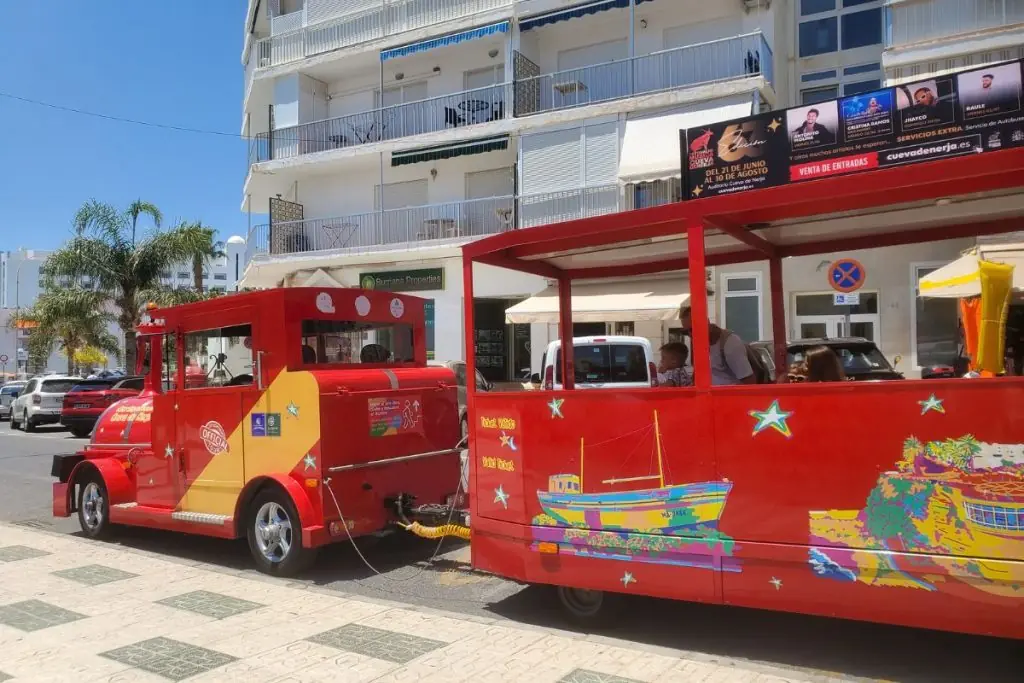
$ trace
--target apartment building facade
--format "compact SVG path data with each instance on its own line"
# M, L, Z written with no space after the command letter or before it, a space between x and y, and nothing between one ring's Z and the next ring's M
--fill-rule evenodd
M243 132L251 139L242 210L270 217L250 230L245 286L379 286L425 296L434 328L429 351L439 359L464 358L461 244L500 232L681 200L679 130L756 112L869 93L931 63L917 40L940 35L949 46L969 43L979 25L935 6L932 32L907 28L924 11L911 5L993 5L985 0L726 0L714 3L678 0L250 0L245 26ZM818 259L787 259L787 325L791 337L863 335L874 339L909 372L955 352L955 314L919 303L914 288L919 273L953 259L970 243L946 243L857 255L874 276L846 330L845 311L834 306ZM519 301L543 294L549 285L543 278L478 265L476 284L477 356L481 371L492 380L515 379L525 368L538 367L541 351L557 329L542 317L507 325L505 311ZM772 329L765 291L767 267L709 270L714 318L750 339L763 339ZM632 320L580 323L579 333L636 333L659 344L673 337L672 322ZM640 291L685 295L689 284L680 276L671 283L635 280L628 287ZM982 29L993 34L1013 34L1012 23L1003 22ZM977 59L1003 59L1004 51L975 52ZM956 24L933 24L948 14Z

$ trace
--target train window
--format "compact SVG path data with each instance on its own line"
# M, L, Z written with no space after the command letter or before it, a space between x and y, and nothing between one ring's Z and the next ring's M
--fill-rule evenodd
M163 336L163 343L162 388L164 392L172 390L176 387L177 367L177 341L175 333L170 333Z
M192 332L185 334L185 389L215 387L248 385L253 383L251 343L252 327L248 324Z
M324 320L305 320L302 324L302 364L408 363L415 361L414 333L412 325L397 323L385 323Z

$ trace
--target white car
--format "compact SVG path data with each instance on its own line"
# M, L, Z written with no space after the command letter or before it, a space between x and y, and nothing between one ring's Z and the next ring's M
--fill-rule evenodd
M50 375L30 379L12 404L10 418L12 430L21 427L28 431L32 431L40 424L55 424L59 422L65 394L76 384L83 380L79 377L60 375Z
M650 387L657 386L657 369L651 344L647 338L631 336L590 336L573 338L574 351L575 383L578 389L614 389ZM543 375L533 377L534 384L541 383L545 390L562 390L560 340L549 343L543 359Z
M26 385L26 381L14 381L4 384L0 389L0 419L10 418L11 413L11 405Z

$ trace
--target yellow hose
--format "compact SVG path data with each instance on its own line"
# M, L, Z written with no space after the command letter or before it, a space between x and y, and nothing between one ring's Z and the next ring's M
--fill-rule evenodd
M419 522L413 522L403 527L406 530L420 537L430 539L437 539L446 536L452 536L466 541L470 541L470 528L455 524L447 524L435 527L422 526Z

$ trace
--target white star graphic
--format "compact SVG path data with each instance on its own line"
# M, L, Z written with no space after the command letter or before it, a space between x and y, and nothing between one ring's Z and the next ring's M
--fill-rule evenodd
M493 502L498 503L500 502L506 510L508 507L508 501L510 497L503 489L503 486L499 485L499 486L495 491L495 497Z
M303 460L304 466L304 470L316 469L316 458L311 454L307 453Z
M628 588L631 583L636 583L636 580L631 572L626 571L623 576L620 580L623 584L625 588Z
M165 458L169 458L173 457L174 453L174 449L172 445L167 444L164 450Z
M931 411L945 414L945 410L943 404L943 400L938 399L933 393L928 399L918 402L922 409L921 414L923 415Z
M291 402L287 405L286 409L289 415L294 416L292 417L297 417L299 413L299 407L293 402Z
M556 418L564 418L561 409L565 399L553 398L547 405L551 411L551 415L552 419Z
M781 590L783 584L782 580L775 577L771 577L773 578L768 582L771 583L777 591Z

